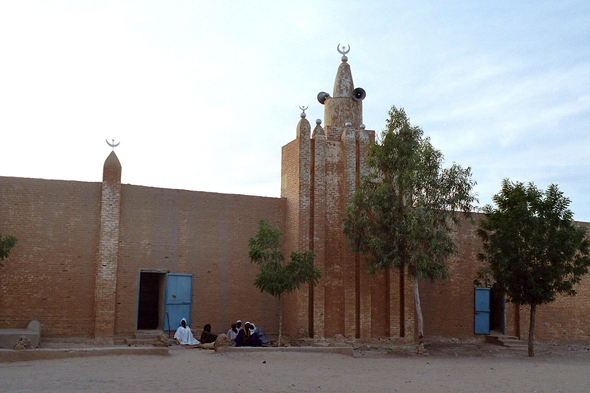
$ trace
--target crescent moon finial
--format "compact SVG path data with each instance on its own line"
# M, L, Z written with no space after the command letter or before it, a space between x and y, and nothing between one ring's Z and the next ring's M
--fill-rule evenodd
M350 50L350 45L342 45L342 50L340 47L341 45L339 44L338 43L337 49L339 53L343 55L341 59L342 59L343 62L347 62L348 59L346 55Z
M343 49L340 49L341 44L338 44L337 49L340 54L345 55L350 52L350 45L342 45Z
M301 118L305 118L306 116L305 110L309 109L308 108L308 106L299 106L299 109L303 110L302 111L301 116L300 114Z
M115 147L119 146L120 142L119 142L115 144L114 139L112 139L112 143L107 140L109 139L106 139L107 144L108 144L111 148L112 146L113 152Z

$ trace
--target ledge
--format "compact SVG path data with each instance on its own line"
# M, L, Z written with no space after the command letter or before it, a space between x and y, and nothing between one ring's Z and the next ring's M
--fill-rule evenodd
M101 348L51 349L8 350L6 349L0 349L0 363L7 363L23 361L60 359L78 357L102 356L125 355L156 355L165 356L169 354L168 347L99 347Z
M293 352L312 353L335 354L339 354L354 357L354 349L351 347L219 347L214 350L218 353L229 353L234 352L238 353L253 352Z

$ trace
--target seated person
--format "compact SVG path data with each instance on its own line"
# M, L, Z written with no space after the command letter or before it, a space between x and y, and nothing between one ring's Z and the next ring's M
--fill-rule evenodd
M260 328L256 327L254 323L250 322L250 323L253 328L253 333L254 333L258 336L261 341L262 344L265 345L271 345L272 343L266 336L264 332Z
M217 340L217 335L211 333L211 326L210 324L206 324L203 329L203 331L200 338L201 343L205 344L209 343L213 343Z
M254 329L250 323L246 322L243 329L238 332L236 339L236 347L247 346L258 347L262 345L262 344L258 336L254 333Z
M236 323L232 323L230 328L227 333L227 337L232 341L233 344L233 341L234 343L238 333L238 329Z
M187 326L186 318L181 318L181 326L179 326L174 336L176 343L184 347L189 348L196 348L200 344L198 340L194 338L189 326Z

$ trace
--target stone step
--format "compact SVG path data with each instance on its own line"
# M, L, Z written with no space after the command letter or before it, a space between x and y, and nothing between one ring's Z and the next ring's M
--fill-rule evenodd
M485 337L485 342L490 344L503 346L512 348L516 349L525 348L527 347L527 343L521 340L514 336L509 336L497 334L492 334Z
M522 343L504 343L503 346L508 348L517 349L526 349L528 348L528 344Z
M135 332L134 338L139 339L151 339L153 340L159 333L163 333L163 331L159 330L139 330Z
M154 343L154 338L145 339L131 338L124 338L123 340L126 345L133 347L148 346L152 346L153 341ZM173 344L174 343L174 339L169 338L168 341L169 345Z

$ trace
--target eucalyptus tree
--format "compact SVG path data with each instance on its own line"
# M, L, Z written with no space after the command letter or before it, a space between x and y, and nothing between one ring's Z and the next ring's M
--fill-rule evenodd
M550 185L546 191L542 192L532 183L511 182L505 178L500 192L492 198L497 207L484 206L485 220L480 221L478 233L483 242L483 252L477 257L487 264L478 271L476 283L482 285L494 285L505 293L509 301L519 305L530 305L530 318L528 344L528 356L534 356L534 333L536 309L538 305L553 302L559 294L574 296L576 293L575 286L588 271L590 264L590 242L587 237L587 229L573 224L573 214L569 208L570 200L563 195L556 185Z
M469 217L476 199L473 188L476 183L471 179L471 170L454 164L449 168L443 168L443 154L433 147L421 128L411 125L405 111L394 106L389 112L386 128L381 135L380 141L370 147L367 162L371 172L362 181L347 209L344 221L344 232L353 251L363 255L369 270L373 272L379 269L398 269L414 278L414 294L418 324L418 352L423 353L423 322L418 283L421 279L435 280L449 277L448 259L457 252L457 246L451 232L463 216L462 212Z
M313 266L315 256L312 251L296 252L291 252L290 261L285 264L285 258L281 248L281 231L277 228L272 228L266 220L260 220L259 229L255 237L249 239L249 255L250 261L257 264L260 270L254 282L255 286L263 292L268 293L279 300L279 334L278 345L281 346L282 326L282 313L281 294L290 293L300 288L302 284L316 285L321 277L321 271Z

